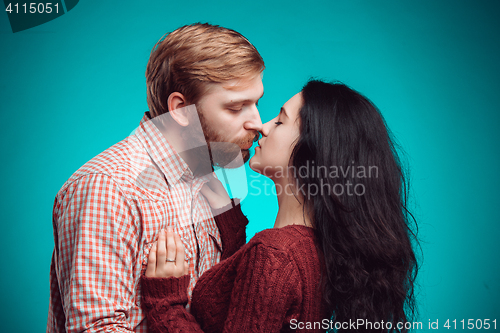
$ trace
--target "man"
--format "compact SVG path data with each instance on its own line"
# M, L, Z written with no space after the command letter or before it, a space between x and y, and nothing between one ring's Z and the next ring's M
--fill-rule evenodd
M211 158L225 164L234 158L234 146L239 147L244 161L249 159L249 149L262 124L256 105L263 94L261 75L264 68L263 60L253 45L237 32L209 24L195 24L182 27L169 34L153 48L146 71L149 112L145 114L138 129L132 135L95 157L74 173L57 194L54 205L53 220L55 246L51 267L51 294L47 332L147 332L141 305L139 279L145 268L150 248L161 230L170 227L183 238L191 277L189 291L190 295L199 276L220 260L221 240L209 205L199 190L208 179L198 148L203 146L195 132L197 119L191 111L196 110L204 136L210 147Z

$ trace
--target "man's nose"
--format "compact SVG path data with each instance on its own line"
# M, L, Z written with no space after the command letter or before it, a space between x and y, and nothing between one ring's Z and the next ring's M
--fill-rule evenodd
M271 124L273 120L270 120L270 121L262 125L262 127L260 133L262 136L266 136L267 137L269 133Z
M251 109L249 113L248 119L245 123L245 129L249 130L253 130L259 132L262 130L262 126L263 126L260 116L259 112L256 105L254 105Z

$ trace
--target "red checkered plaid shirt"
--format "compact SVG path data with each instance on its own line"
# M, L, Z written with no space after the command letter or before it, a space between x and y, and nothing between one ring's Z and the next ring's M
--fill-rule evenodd
M147 332L145 318L142 308L139 279L146 267L149 251L160 230L170 226L180 235L185 245L191 277L189 292L190 296L198 277L220 260L221 240L209 205L199 191L208 178L195 178L184 161L180 158L146 114L135 133L92 159L72 175L57 194L54 205L53 220L55 247L53 254L50 273L50 299L47 332Z

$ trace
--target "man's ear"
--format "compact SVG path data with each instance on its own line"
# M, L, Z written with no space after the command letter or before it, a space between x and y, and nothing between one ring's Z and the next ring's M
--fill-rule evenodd
M188 106L187 101L183 94L178 92L174 92L169 95L167 102L167 105L170 113L173 119L180 125L184 127L189 125L189 121L185 107Z

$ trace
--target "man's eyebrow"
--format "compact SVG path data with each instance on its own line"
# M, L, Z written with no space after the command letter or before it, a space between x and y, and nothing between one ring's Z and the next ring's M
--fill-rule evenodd
M254 100L252 99L243 99L239 100L235 100L229 101L225 103L223 104L227 106L229 105L246 104L254 102ZM264 93L264 91L261 96L257 99L257 102L263 97Z

